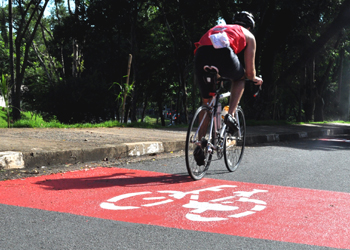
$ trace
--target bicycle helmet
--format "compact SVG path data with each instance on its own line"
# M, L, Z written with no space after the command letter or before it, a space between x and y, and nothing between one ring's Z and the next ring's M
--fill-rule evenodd
M243 12L238 12L233 18L233 22L234 24L238 24L246 28L249 28L254 29L255 25L254 16L250 13L246 11L241 11Z

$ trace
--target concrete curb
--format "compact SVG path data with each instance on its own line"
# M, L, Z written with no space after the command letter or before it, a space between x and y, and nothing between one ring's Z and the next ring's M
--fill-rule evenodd
M60 151L47 151L25 152L0 152L0 169L11 169L31 167L35 167L64 164L75 164L80 162L99 161L118 158L135 157L146 155L180 151L185 149L185 141L158 141L154 142L148 142L126 143L119 145L112 145L108 144L97 148L77 148ZM306 138L313 138L341 134L350 133L350 129L334 128L329 129L320 129L309 132L300 132L260 135L248 135L246 139L246 145L249 146L262 143L280 142L285 141L296 140Z
M23 154L20 152L6 151L8 152L0 152L0 169L4 168L4 169L23 168L24 168L24 165Z
M148 142L128 143L116 146L117 145L106 145L102 147L85 149L74 149L62 151L43 151L32 153L34 152L23 152L23 158L24 164L16 167L14 165L5 167L5 169L31 167L46 166L60 164L75 164L79 162L99 161L118 158L117 159L129 157L136 157L145 155L174 152L184 150L185 146L185 141L166 141L164 142Z
M325 136L329 136L341 134L350 133L350 129L333 128L331 129L321 129L313 131L307 132L299 132L274 134L260 135L248 135L246 139L246 145L252 145L262 143L280 142L308 138L315 138Z

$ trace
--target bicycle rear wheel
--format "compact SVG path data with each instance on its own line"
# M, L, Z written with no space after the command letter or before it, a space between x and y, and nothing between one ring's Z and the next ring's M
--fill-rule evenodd
M246 134L246 126L245 119L243 111L241 107L237 107L238 121L240 129L240 134L239 131L235 132L232 134L227 131L225 134L224 141L224 156L225 164L228 170L231 172L235 171L238 167L242 159L244 151L245 146Z
M208 150L207 142L209 141L210 125L212 114L211 110L206 106L202 106L197 109L191 122L188 129L186 140L185 156L186 160L186 165L188 172L192 179L199 180L203 178L207 171L211 162L212 154ZM195 159L194 154L194 150L199 146L201 146L204 153L204 165L198 165Z

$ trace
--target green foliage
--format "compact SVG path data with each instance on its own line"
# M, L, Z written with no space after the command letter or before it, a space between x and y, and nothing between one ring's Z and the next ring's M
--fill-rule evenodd
M41 116L35 116L37 117L33 118L32 114L28 112L24 112L21 119L13 123L12 127L23 128L63 128L64 126L56 120L54 119L50 121L46 122Z
M341 35L333 35L318 53L300 63L295 71L283 77L281 85L279 81L282 74L294 64L327 30L343 8L350 0L277 1L273 0L245 1L215 1L203 0L200 5L196 0L176 1L163 0L157 1L143 0L139 1L121 0L92 0L80 1L78 8L71 7L72 13L68 11L63 1L56 1L50 17L43 18L31 44L26 48L28 35L24 36L18 50L21 66L25 62L23 53L29 48L24 75L23 109L42 115L46 121L56 117L58 121L69 124L100 123L120 116L119 108L125 101L128 114L135 112L137 107L145 107L146 111L152 108L158 115L165 105L181 112L189 111L191 114L198 107L200 98L198 89L194 82L193 67L193 55L194 45L207 30L216 24L219 17L224 18L230 24L233 13L243 10L251 11L255 15L257 27L254 31L257 41L257 71L264 76L263 101L257 105L251 97L255 90L254 86L247 86L241 103L248 119L297 121L306 119L308 100L315 104L316 96L324 101L324 119L333 119L337 116L344 116L343 106L349 106L344 97L339 99L339 83L342 76L345 83L349 80L349 67L343 67L343 75L340 75L341 61L345 65L350 59L349 27L341 23L335 29L342 31ZM0 74L9 73L8 57L9 53L6 23L0 22ZM134 55L130 80L132 84L125 89L122 83L127 73L128 54ZM16 13L14 22L18 31L21 16ZM6 7L0 10L1 21L8 11ZM32 22L28 27L28 31L35 30ZM313 59L315 62L315 71L311 72ZM124 92L129 93L126 99L122 100ZM13 11L19 13L18 5ZM343 93L348 92L345 84ZM30 1L23 1L25 7ZM14 38L18 38L18 34L14 33Z
M22 116L21 120L14 122L11 127L20 128L85 128L108 127L127 127L150 128L159 128L162 126L156 123L156 118L146 117L145 122L136 122L124 124L114 120L111 120L99 123L85 123L65 124L60 122L55 118L48 121L44 119L41 115L34 115L30 112L23 112L23 116ZM0 109L0 128L7 128L6 115L5 111Z
M112 121L112 120L100 123L93 124L89 123L85 123L67 124L61 123L55 119L53 119L50 121L46 121L39 115L35 116L35 118L31 112L23 112L22 119L14 123L11 127L16 128L85 128L108 127L124 127L147 128L162 128L161 124L157 123L157 119L147 116L144 122L134 122L126 124L122 124L117 121ZM264 121L248 120L247 123L248 126L258 126L262 125L275 126L280 126L296 124L306 124L304 123L300 123L280 121L272 121L274 120ZM0 128L7 128L6 114L5 111L0 109ZM350 122L338 120L327 122L321 122L324 123L344 123L349 124ZM175 127L188 127L185 125L178 125ZM320 122L313 122L309 124L320 124Z
M2 77L0 83L0 88L2 95L3 98L5 103L5 107L4 109L6 110L7 122L8 127L10 127L10 115L9 98L9 92L10 90L5 77L2 73Z
M4 108L0 108L0 128L7 128L8 126L8 124L7 113Z
M88 77L80 78L71 78L64 82L59 82L54 85L49 86L45 89L41 88L41 85L34 85L30 86L38 91L42 91L39 99L41 104L45 104L45 107L40 110L44 117L49 119L55 115L59 121L65 123L88 122L98 123L98 122L111 119L115 109L114 104L114 96L109 90L109 84L97 73ZM33 99L29 92L25 99L28 101L33 100L32 105L36 105L37 99Z
M0 89L3 97L5 101L5 106L8 107L9 91L8 85L4 75L2 73L2 75L0 83Z
M9 72L9 52L8 45L7 47L5 43L1 38L0 40L0 73L4 74L5 72Z
M130 83L132 84L127 83L123 84L116 82L112 82L114 83L110 86L109 90L113 88L115 85L119 86L119 93L114 95L118 96L116 98L116 100L120 102L120 106L123 107L122 110L122 117L124 114L124 110L126 99L126 98L130 97L133 92L134 88L134 82ZM127 75L123 77L125 78L128 77Z

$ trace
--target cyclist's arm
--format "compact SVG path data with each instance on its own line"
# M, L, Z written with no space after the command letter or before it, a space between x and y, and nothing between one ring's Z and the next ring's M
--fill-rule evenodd
M245 67L246 77L250 80L254 81L257 85L261 85L262 83L262 79L256 76L255 61L256 45L256 41L254 35L248 30L244 28L242 28L243 31L246 38L246 48L244 53Z
M246 48L244 54L245 67L246 73L246 77L250 80L254 80L255 76L256 76L255 63L256 42L254 35L248 30L242 27L242 29L246 38Z

